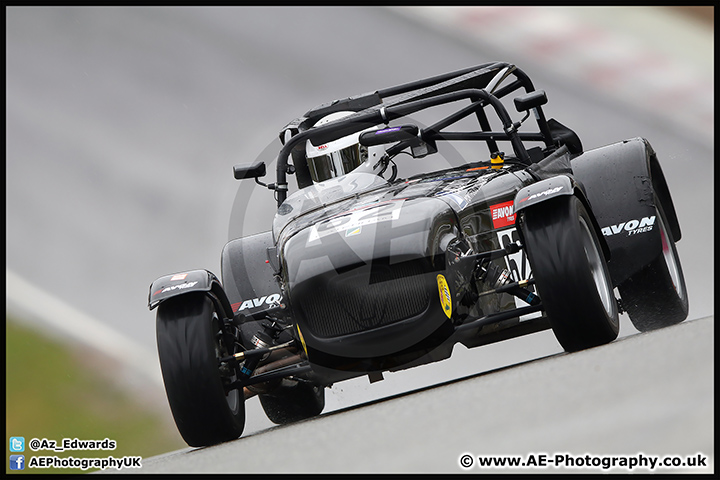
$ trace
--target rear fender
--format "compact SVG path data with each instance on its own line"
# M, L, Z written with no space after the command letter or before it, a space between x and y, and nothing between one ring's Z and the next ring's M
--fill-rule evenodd
M524 210L553 198L564 196L577 196L591 217L592 223L606 258L608 260L611 256L611 251L602 234L601 229L583 189L574 179L565 175L559 175L535 183L523 188L517 193L514 201L515 211L517 213Z
M212 272L205 270L193 270L180 273L163 276L155 280L151 285L149 291L148 306L151 311L167 299L185 295L191 292L205 292L215 305L217 311L225 318L233 318L232 309L224 290L218 279Z
M276 277L276 271L279 266L271 231L260 233L232 240L225 245L221 258L221 273L224 285L234 313L259 318L266 312L275 308L283 302L283 295Z
M676 243L681 237L680 227L670 193L655 153L647 140L638 137L588 151L572 160L573 173L578 182L582 184L603 232L604 237L611 249L613 261L608 264L614 285L621 283L654 259L661 253L662 243L659 229L653 227L657 224L656 199L660 203L669 223L668 227Z
M658 198L669 224L668 226L673 236L674 241L678 242L682 236L679 222L668 186L656 154L647 140L643 140L647 149L650 171L651 182L655 194Z

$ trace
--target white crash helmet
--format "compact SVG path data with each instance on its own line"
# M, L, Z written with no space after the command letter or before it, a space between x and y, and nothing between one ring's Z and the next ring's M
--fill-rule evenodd
M317 146L313 145L309 139L306 143L306 154L308 167L312 178L314 182L321 182L336 177L344 175L362 166L361 170L369 173L373 172L373 167L385 153L385 149L383 145L368 147L359 144L359 137L362 132L381 128L381 126L376 126ZM320 126L355 113L350 111L341 111L329 114L318 121L315 126ZM373 173L378 173L379 169Z

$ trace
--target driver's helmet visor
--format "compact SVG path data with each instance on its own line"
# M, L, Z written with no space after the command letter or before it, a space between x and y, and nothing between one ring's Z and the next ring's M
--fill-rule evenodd
M306 158L312 179L316 182L324 181L328 179L346 174L358 167L367 160L367 147L358 144L354 144L338 150L314 157Z

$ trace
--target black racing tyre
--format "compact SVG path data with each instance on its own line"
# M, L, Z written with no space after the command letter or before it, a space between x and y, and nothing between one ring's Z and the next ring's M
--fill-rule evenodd
M299 381L295 386L281 386L271 393L259 395L261 405L267 416L273 423L281 425L295 422L319 415L325 407L325 387L305 382Z
M221 376L217 358L230 354L220 335L220 323L211 300L204 293L190 293L163 301L158 307L157 318L157 342L162 373L171 410L179 432L188 445L195 447L210 445L237 438L242 434L245 421L245 407L242 389L231 390L226 396L222 381L230 382L235 379L234 374L227 371Z
M535 285L556 338L566 351L575 351L608 343L617 338L619 327L618 309L606 260L590 217L582 203L576 196L563 196L545 201L522 212L519 220L521 233L535 281Z
M689 305L686 286L679 258L671 231L667 228L668 222L656 197L656 217L662 244L662 252L651 262L640 271L622 283L618 287L623 306L636 329L642 332L661 328L682 322L687 318Z

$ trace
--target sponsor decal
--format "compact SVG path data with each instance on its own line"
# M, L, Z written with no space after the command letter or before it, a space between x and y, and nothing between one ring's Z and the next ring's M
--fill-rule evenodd
M514 210L513 201L506 202L490 206L491 213L494 228L497 229L514 225L516 216Z
M442 274L437 275L437 280L439 291L440 302L444 312L448 318L451 318L452 310L452 303L450 291L449 287L445 278Z
M280 294L270 294L272 295L264 296L232 304L231 306L234 313L244 310L248 309L259 308L265 306L272 306L272 305L280 302L281 296Z
M563 189L563 186L558 186L529 196L519 200L519 204L520 203L536 198L553 194L558 192Z
M348 229L346 232L345 236L348 237L360 234L362 230L362 226L357 226L359 227Z
M183 280L186 278L187 274L186 273L184 274L177 274L171 277L170 281L176 281Z
M399 218L404 199L401 200L384 202L372 206L355 209L347 213L318 224L313 225L308 238L308 242L312 242L320 239L328 235L344 232L354 231L365 226L396 220Z
M320 150L324 150L328 148L328 145L324 144L325 145L321 145L317 147L319 151Z
M651 231L653 228L656 217L654 215L649 217L644 217L640 220L634 219L617 224L604 227L601 230L604 236L611 236L627 232L627 236L630 236Z
M181 284L170 286L160 290L156 291L153 295L154 296L161 293L164 293L175 290L180 290L190 288L194 286L199 282L196 281L194 282L189 282Z

